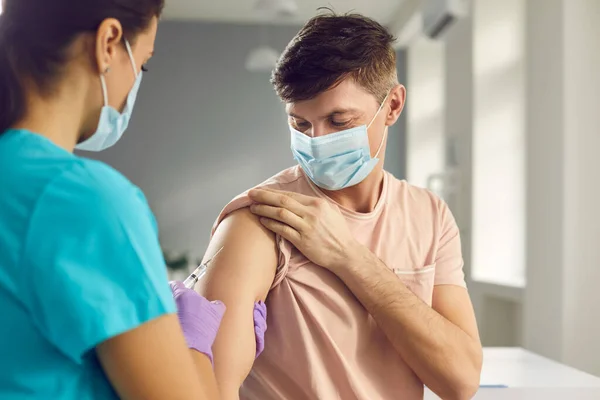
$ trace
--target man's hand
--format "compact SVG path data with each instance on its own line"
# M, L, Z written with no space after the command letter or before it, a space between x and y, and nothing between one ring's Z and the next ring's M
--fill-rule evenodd
M260 222L268 229L292 243L302 254L316 264L328 269L333 270L348 263L351 254L361 247L355 240L350 232L346 222L338 207L325 200L295 193L273 190L256 189L249 192L249 196L255 203L251 208L252 213L260 217Z

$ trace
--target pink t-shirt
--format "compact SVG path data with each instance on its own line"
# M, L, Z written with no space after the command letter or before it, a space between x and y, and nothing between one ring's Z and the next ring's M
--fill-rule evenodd
M268 320L264 352L256 361L240 392L241 400L326 400L423 399L423 384L396 351L370 315L338 277L321 267L312 263L282 238L276 237L280 255L276 276L267 300ZM447 284L465 287L459 231L446 204L428 191L410 185L386 172L380 200L371 213L362 214L340 207L355 238L380 258L418 297L431 306L433 286ZM305 175L299 167L293 167L282 172L259 186L273 188L328 199ZM215 225L215 229L225 216L236 210L249 206L252 201L243 193L224 208Z

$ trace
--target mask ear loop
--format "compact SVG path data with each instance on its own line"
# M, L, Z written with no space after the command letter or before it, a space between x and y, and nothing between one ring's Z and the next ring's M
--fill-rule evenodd
M104 75L108 73L110 71L110 67L107 67L104 73L100 75L101 86L103 95L104 105L105 107L108 106L108 100L107 87Z
M391 92L392 91L388 92L381 104L379 108L374 116L368 125L367 124L367 129L369 129L372 124L382 109L385 104Z
M137 78L138 73L136 64L133 55L131 47L127 39L124 39L126 48L132 65L134 76L135 77Z
M375 115L367 127L367 131L368 130L382 109L388 98L391 92L391 90L390 90L385 97ZM388 129L387 125L384 131L384 134L381 141L378 149L374 157L372 158L378 158L379 155L384 143L387 136L388 130Z
M383 137L381 141L380 145L374 157L372 158L378 158L380 152L383 147L383 145L387 136L388 131L388 127L386 126Z
M104 106L108 106L108 100L107 87L104 75L105 75L110 71L110 67L107 67L103 74L100 75L101 84L104 102ZM138 73L137 70L135 60L133 57L132 49L127 39L124 39L126 49L128 53L132 66L135 78L137 78Z

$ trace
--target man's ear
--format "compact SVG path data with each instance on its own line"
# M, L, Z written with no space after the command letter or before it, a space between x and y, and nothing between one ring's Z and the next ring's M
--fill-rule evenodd
M396 123L402 112L405 104L406 96L406 88L402 85L399 84L393 88L390 92L389 96L390 108L387 117L386 121L386 125L390 126Z

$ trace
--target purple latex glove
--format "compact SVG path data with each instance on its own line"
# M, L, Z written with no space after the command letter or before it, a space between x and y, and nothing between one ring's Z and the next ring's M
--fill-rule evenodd
M213 363L212 346L215 339L226 308L224 304L220 302L211 302L194 291L185 287L182 282L170 282L171 289L177 306L179 320L187 343L189 348L196 350L208 356Z
M254 325L256 344L256 357L258 357L262 352L264 350L265 344L264 336L267 329L267 307L263 301L255 303L253 314L254 320Z

